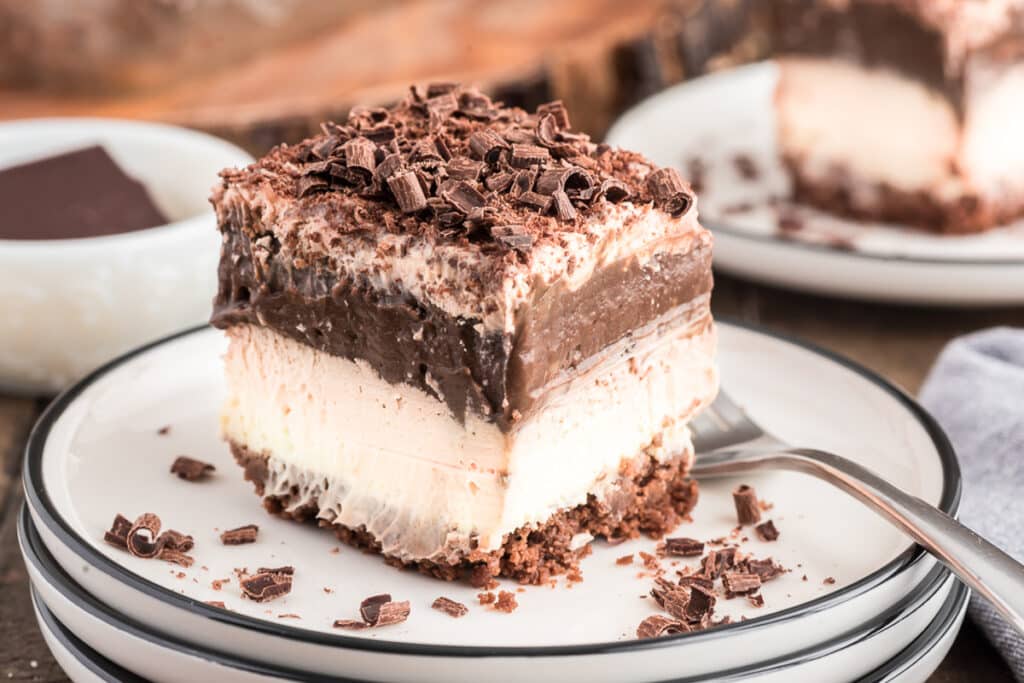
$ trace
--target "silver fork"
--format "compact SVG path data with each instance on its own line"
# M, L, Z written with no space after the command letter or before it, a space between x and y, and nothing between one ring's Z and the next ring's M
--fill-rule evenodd
M757 425L722 390L715 401L691 422L697 456L692 474L696 479L743 473L761 469L798 471L829 482L864 503L906 533L951 570L974 591L988 600L1019 632L1024 633L1024 566L998 548L950 516L922 500L901 490L860 465L832 453L808 448L793 448Z

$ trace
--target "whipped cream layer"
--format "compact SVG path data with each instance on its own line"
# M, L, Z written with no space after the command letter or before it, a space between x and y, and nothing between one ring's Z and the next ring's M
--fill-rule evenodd
M954 203L964 197L977 197L1000 201L1006 193L1024 193L1024 130L1016 123L1024 119L1024 66L997 65L979 58L969 63L962 119L946 97L921 82L887 69L868 69L837 59L793 57L780 60L780 78L776 98L780 152L798 167L803 178L829 186L843 181L854 207L869 207L884 199L880 186L907 194L923 193L940 203Z
M541 524L558 511L584 504L590 494L600 499L610 491L621 469L644 453L663 459L693 455L686 421L715 395L719 379L713 362L715 335L708 309L707 295L667 313L590 360L575 375L559 377L537 393L542 407L507 431L470 413L462 423L454 418L441 400L412 385L386 383L365 361L328 355L260 326L240 325L229 328L230 346L225 358L229 393L221 422L226 439L270 457L266 495L275 495L275 485L303 483L300 489L317 498L321 518L354 529L365 527L381 544L383 553L408 561L424 559L454 561L470 550L497 550L505 534L528 524Z

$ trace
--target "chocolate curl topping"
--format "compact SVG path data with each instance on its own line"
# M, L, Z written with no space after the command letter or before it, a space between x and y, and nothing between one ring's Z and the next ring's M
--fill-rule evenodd
M677 170L673 168L659 168L649 174L647 178L647 185L657 206L674 217L679 217L685 214L693 204L694 195Z
M387 183L395 198L396 202L403 213L411 213L422 209L427 206L426 198L416 174L411 171L404 171L388 178Z
M158 535L161 527L161 522L158 516L152 513L144 513L138 517L129 529L126 545L129 552L136 557L151 558L158 555L163 545Z
M367 179L372 176L376 166L375 155L376 145L365 137L360 136L352 139L344 143L343 148L345 154L347 167L348 169L365 173Z

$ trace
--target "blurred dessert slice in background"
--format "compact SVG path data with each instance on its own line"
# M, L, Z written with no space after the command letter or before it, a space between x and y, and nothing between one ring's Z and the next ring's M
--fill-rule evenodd
M1024 39L1024 2L1017 0L778 0L774 5L774 35L780 68L776 99L778 146L794 184L795 199L840 214L871 220L899 222L942 233L975 233L1024 215Z

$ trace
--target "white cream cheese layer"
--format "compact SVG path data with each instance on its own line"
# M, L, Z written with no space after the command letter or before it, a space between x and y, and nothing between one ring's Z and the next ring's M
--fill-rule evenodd
M230 345L225 359L229 394L221 421L225 436L255 452L271 455L267 495L287 492L276 488L297 485L319 499L320 517L353 528L365 527L382 544L384 553L405 559L438 559L473 546L485 551L500 548L503 535L523 525L543 523L556 511L586 503L588 494L603 495L625 462L633 461L657 436L662 440L655 457L693 456L686 421L716 394L718 377L713 361L715 340L705 298L669 313L686 321L641 341L627 355L624 348L608 349L592 368L548 391L544 406L507 433L469 413L464 425L453 419L444 404L416 387L386 383L368 364L324 354L260 326L238 326L229 331Z

